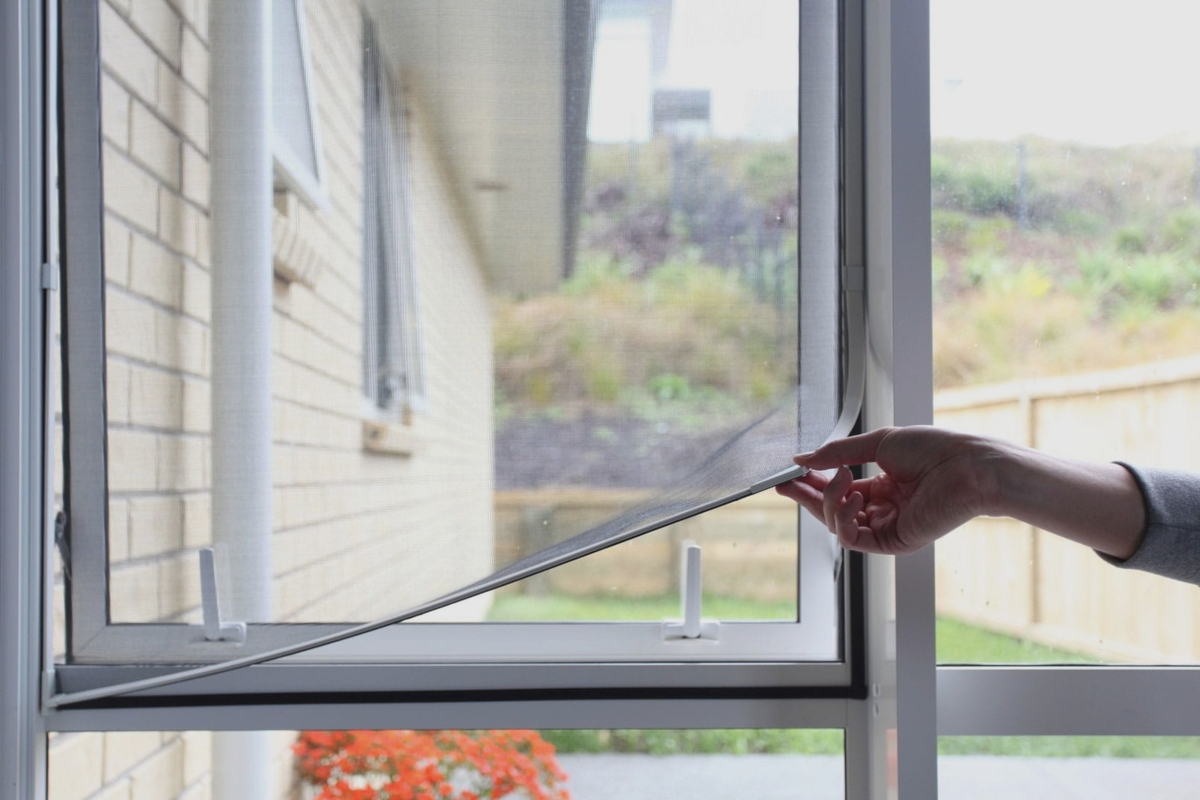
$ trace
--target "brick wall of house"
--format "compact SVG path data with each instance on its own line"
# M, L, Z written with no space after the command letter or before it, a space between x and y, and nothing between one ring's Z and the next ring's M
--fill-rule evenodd
M420 113L420 87L407 87L413 229L428 403L406 423L373 418L362 398L363 23L356 0L308 0L305 4L329 200L325 211L282 199L277 204L273 347L273 595L276 620L364 620L456 586L463 575L490 566L492 526L492 396L491 335L485 279ZM195 621L199 599L196 549L212 542L210 515L210 297L207 0L101 0L108 376L111 606L113 621ZM208 798L210 733L59 734L51 745L50 795L54 800ZM280 733L275 769L281 795L290 791L289 733Z

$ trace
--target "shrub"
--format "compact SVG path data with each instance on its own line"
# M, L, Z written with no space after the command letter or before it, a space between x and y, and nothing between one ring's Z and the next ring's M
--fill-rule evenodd
M1110 251L1096 251L1079 255L1077 262L1084 293L1097 298L1105 298L1110 310L1123 315L1125 310L1112 305L1133 305L1149 310L1171 307L1194 302L1197 294L1197 283L1200 279L1200 264L1174 253L1156 253L1125 255Z
M1139 227L1130 225L1120 228L1114 236L1113 244L1118 253L1129 255L1141 254L1147 251L1148 239L1145 232Z
M303 731L293 746L297 772L303 781L320 790L316 800L492 800L512 796L528 800L569 800L569 794L561 785L567 777L555 761L555 748L534 731L414 731L408 730L374 731Z
M967 258L963 265L965 278L971 287L978 288L994 284L1002 276L1010 270L1009 262L985 252L983 253L974 253Z
M1140 302L1152 308L1160 308L1166 306L1173 300L1190 284L1190 279L1181 260L1169 254L1138 255L1130 259L1123 270L1118 273L1117 284L1123 295L1130 300Z
M985 216L1000 214L1012 216L1016 213L1016 174L1005 164L986 164L956 161L944 156L934 154L931 158L931 184L934 206Z
M1089 237L1101 234L1109 223L1102 215L1089 211L1064 207L1056 215L1055 225L1062 233L1066 234Z
M736 271L718 269L695 259L671 260L643 275L631 274L614 261L591 260L557 292L528 297L496 300L494 318L497 395L517 414L559 405L580 413L644 412L651 408L643 401L710 406L714 398L755 406L781 396L794 383L794 299L761 302Z
M966 234L965 241L968 250L974 253L991 252L1001 252L1007 243L1006 237L1010 234L1014 227L1013 221L1007 217L996 216L975 220Z
M957 249L964 246L966 237L971 228L971 217L964 213L957 211L937 208L932 210L932 235L935 246L947 247Z
M1174 210L1164 222L1161 231L1163 242L1168 248L1195 258L1200 258L1200 208L1190 206Z

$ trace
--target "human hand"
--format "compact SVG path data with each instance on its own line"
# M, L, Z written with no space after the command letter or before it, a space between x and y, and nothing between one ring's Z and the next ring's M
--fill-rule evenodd
M987 470L990 456L988 440L927 426L885 428L830 443L809 454L797 455L795 462L810 469L806 476L776 487L777 492L796 501L826 525L844 548L873 553L898 554L912 553L987 510L990 479ZM869 463L877 463L883 474L855 481L847 466ZM831 476L817 471L837 468Z

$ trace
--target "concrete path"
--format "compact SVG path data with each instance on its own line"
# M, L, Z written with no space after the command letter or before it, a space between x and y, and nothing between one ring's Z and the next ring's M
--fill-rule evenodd
M1120 759L1096 758L1025 758L986 756L952 756L939 759L939 797L943 800L980 800L1018 798L1022 800L1179 800L1200 798L1200 760Z
M559 755L559 762L570 777L566 785L574 800L833 800L843 797L842 758L834 756L744 755L653 756L649 755ZM1116 759L1088 758L1060 759L983 756L952 756L939 759L940 800L1099 800L1196 800L1200 795L1200 760Z
M840 756L724 755L652 756L628 754L599 754L595 755L561 755L557 759L570 778L566 785L573 800L826 800L843 797L843 764Z

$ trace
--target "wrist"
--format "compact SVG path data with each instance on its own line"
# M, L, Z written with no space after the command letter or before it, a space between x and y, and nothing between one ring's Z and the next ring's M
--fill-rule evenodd
M1021 465L1022 457L1028 450L1004 441L980 437L972 437L969 444L970 460L976 485L975 514L982 516L1013 516L1012 499L1020 494L1019 484L1026 473Z

